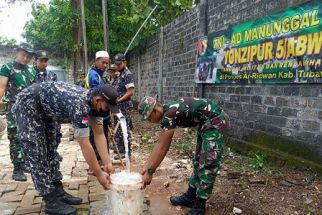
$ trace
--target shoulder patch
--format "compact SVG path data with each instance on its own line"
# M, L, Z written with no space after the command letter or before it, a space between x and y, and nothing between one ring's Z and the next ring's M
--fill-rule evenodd
M82 120L83 125L84 124L88 124L89 120L89 117L83 117Z

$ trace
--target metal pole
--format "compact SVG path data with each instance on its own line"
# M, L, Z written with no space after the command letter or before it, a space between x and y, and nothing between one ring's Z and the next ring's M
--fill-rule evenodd
M108 50L107 39L107 28L106 13L106 0L102 0L102 8L103 24L104 40L104 46L106 51Z
M81 0L81 11L82 27L83 41L84 45L83 43L84 57L84 72L87 73L88 65L87 48L86 30L85 19L84 1L85 0Z
M163 65L163 53L164 35L163 26L161 26L160 30L159 52L159 67L158 88L158 97L162 104L163 100Z
M141 84L141 56L139 53L138 58L138 101L141 101L142 96L141 93L142 95Z
M145 20L142 24L139 29L136 33L134 37L132 39L124 54L125 56L128 51L133 42L136 37L147 21L158 6L159 5L156 5Z

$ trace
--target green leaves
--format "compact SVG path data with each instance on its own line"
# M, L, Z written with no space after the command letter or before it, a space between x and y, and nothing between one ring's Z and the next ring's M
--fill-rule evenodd
M5 37L0 36L0 44L3 45L9 45L10 46L17 45L17 41L14 39L9 39Z
M158 31L159 27L167 24L187 10L190 9L194 1L192 0L107 0L107 7L110 48L111 52L124 52L132 38L153 8L158 4L158 7L139 34L131 47L133 48L139 45L143 45L146 39ZM28 42L32 43L37 48L45 49L53 53L65 56L71 56L73 52L80 45L75 42L76 40L72 30L80 26L80 11L73 11L71 4L81 4L77 1L67 0L51 0L49 10L44 4L34 3L32 13L34 19L28 22L25 27L25 36ZM89 56L93 56L96 51L104 48L102 8L102 0L85 0L85 14Z

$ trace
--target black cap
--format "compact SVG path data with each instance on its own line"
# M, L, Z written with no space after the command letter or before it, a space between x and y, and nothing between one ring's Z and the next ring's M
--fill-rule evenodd
M117 70L117 68L115 64L112 64L110 65L108 70L112 70L113 71Z
M109 84L105 84L98 87L99 93L106 101L109 105L109 110L113 113L117 113L119 112L119 108L117 104L118 93L116 89Z
M48 55L47 51L41 50L37 51L35 53L35 58L38 59L47 59L48 61L49 57L48 59Z
M30 54L34 55L34 50L32 46L30 44L26 43L22 43L17 47L16 51L17 49L17 51L22 50Z
M121 53L117 53L119 54L116 54L114 60L115 60L114 63L116 64L120 64L121 62L126 60L125 55Z

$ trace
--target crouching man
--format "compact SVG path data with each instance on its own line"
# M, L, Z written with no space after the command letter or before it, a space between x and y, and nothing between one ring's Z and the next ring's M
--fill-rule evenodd
M78 86L61 82L46 82L39 84L35 84L27 88L17 95L17 100L13 108L17 124L18 130L21 136L21 142L26 154L26 158L30 166L32 179L36 189L43 198L46 204L45 211L50 214L63 215L76 214L76 209L69 205L74 205L81 204L82 199L73 196L64 191L62 181L62 175L59 169L59 161L56 155L57 146L56 141L56 132L52 132L55 128L55 122L61 122L66 120L72 123L75 128L75 137L78 141L85 159L89 166L96 176L99 182L104 188L108 188L109 180L109 173L113 171L113 167L107 151L106 143L106 139L103 132L96 132L104 129L97 129L103 125L100 115L109 111L114 112L118 112L116 101L118 95L115 89L109 85L104 85L92 91L88 91ZM101 170L92 147L89 141L89 123L93 127L97 148L104 164L104 171Z
M228 126L228 117L218 105L208 100L189 97L163 105L157 102L156 98L150 97L144 97L141 101L138 107L139 112L143 115L143 119L147 120L153 123L160 123L163 132L161 132L157 143L154 147L142 171L143 179L145 185L149 185L152 179L153 174L164 158L169 149L174 133L176 127L191 127L198 126L197 144L193 164L193 171L190 178L187 192L180 196L171 196L170 201L173 205L178 205L192 208L186 215L205 215L205 205L206 201L211 195L216 176L220 166L224 144L224 140L222 132L224 128Z

